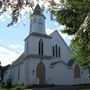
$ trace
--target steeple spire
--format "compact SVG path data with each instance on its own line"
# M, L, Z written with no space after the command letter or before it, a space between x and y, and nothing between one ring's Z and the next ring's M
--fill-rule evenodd
M39 5L38 3L35 8L32 16L33 18L30 22L30 34L33 33L46 34L45 29L45 19L46 19L44 15L42 14L42 10Z
M43 15L42 10L39 5L40 4L37 4L34 10L33 15L38 15L42 16L46 19L47 18Z
M40 4L37 4L34 10L34 13L32 13L36 15L37 14L42 14L42 11L39 5Z

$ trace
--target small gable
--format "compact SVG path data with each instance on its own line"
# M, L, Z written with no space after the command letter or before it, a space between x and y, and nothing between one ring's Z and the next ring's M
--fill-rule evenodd
M51 51L56 52L52 54L54 58L55 57L58 57L56 56L60 57L61 60L67 64L70 59L70 52L71 54L70 49L66 43L57 30L50 34L51 38L52 36L51 41L52 45L53 49L52 47L53 50Z
M49 35L53 38L57 37L57 41L59 42L59 41L63 43L68 50L70 51L70 49L62 37L57 30L56 30Z

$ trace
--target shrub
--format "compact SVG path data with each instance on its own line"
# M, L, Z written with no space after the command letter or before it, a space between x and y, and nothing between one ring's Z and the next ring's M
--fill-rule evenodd
M16 85L15 90L24 90L24 86L23 88L20 84L19 86L17 86Z
M29 89L33 87L31 86L33 85L27 84L23 87L26 89Z
M10 79L8 79L6 83L6 88L12 88L12 80Z

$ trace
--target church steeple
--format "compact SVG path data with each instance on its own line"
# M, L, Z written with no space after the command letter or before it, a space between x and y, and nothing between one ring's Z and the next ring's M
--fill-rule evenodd
M45 17L42 13L42 9L40 7L38 3L35 8L32 16L32 20L30 22L30 33L35 33L46 34L45 29Z
M32 14L42 14L42 11L39 5L40 4L37 4L34 10L34 13Z

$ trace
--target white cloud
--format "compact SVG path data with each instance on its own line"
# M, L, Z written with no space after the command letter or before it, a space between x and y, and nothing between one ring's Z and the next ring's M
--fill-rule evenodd
M53 30L49 28L48 29L47 27L46 32L48 35L52 33L54 30Z
M62 25L59 25L58 30L64 30L66 26Z
M5 19L4 15L0 15L0 21L4 22L5 20Z
M14 49L19 49L17 48L21 49L24 49L24 46L19 44L11 44L10 47Z
M58 23L56 22L55 21L54 25L58 26Z
M0 16L0 20L1 22L5 22L7 19L11 20L11 17L9 13L7 12L6 12L1 15Z
M4 66L8 64L10 64L20 56L21 55L17 53L9 50L1 46L0 47L0 60L2 65Z
M71 40L72 38L73 37L66 34L62 33L59 31L59 34L64 38L62 39L66 39Z
M7 12L5 14L4 12L4 17L7 19L11 19L11 15Z

